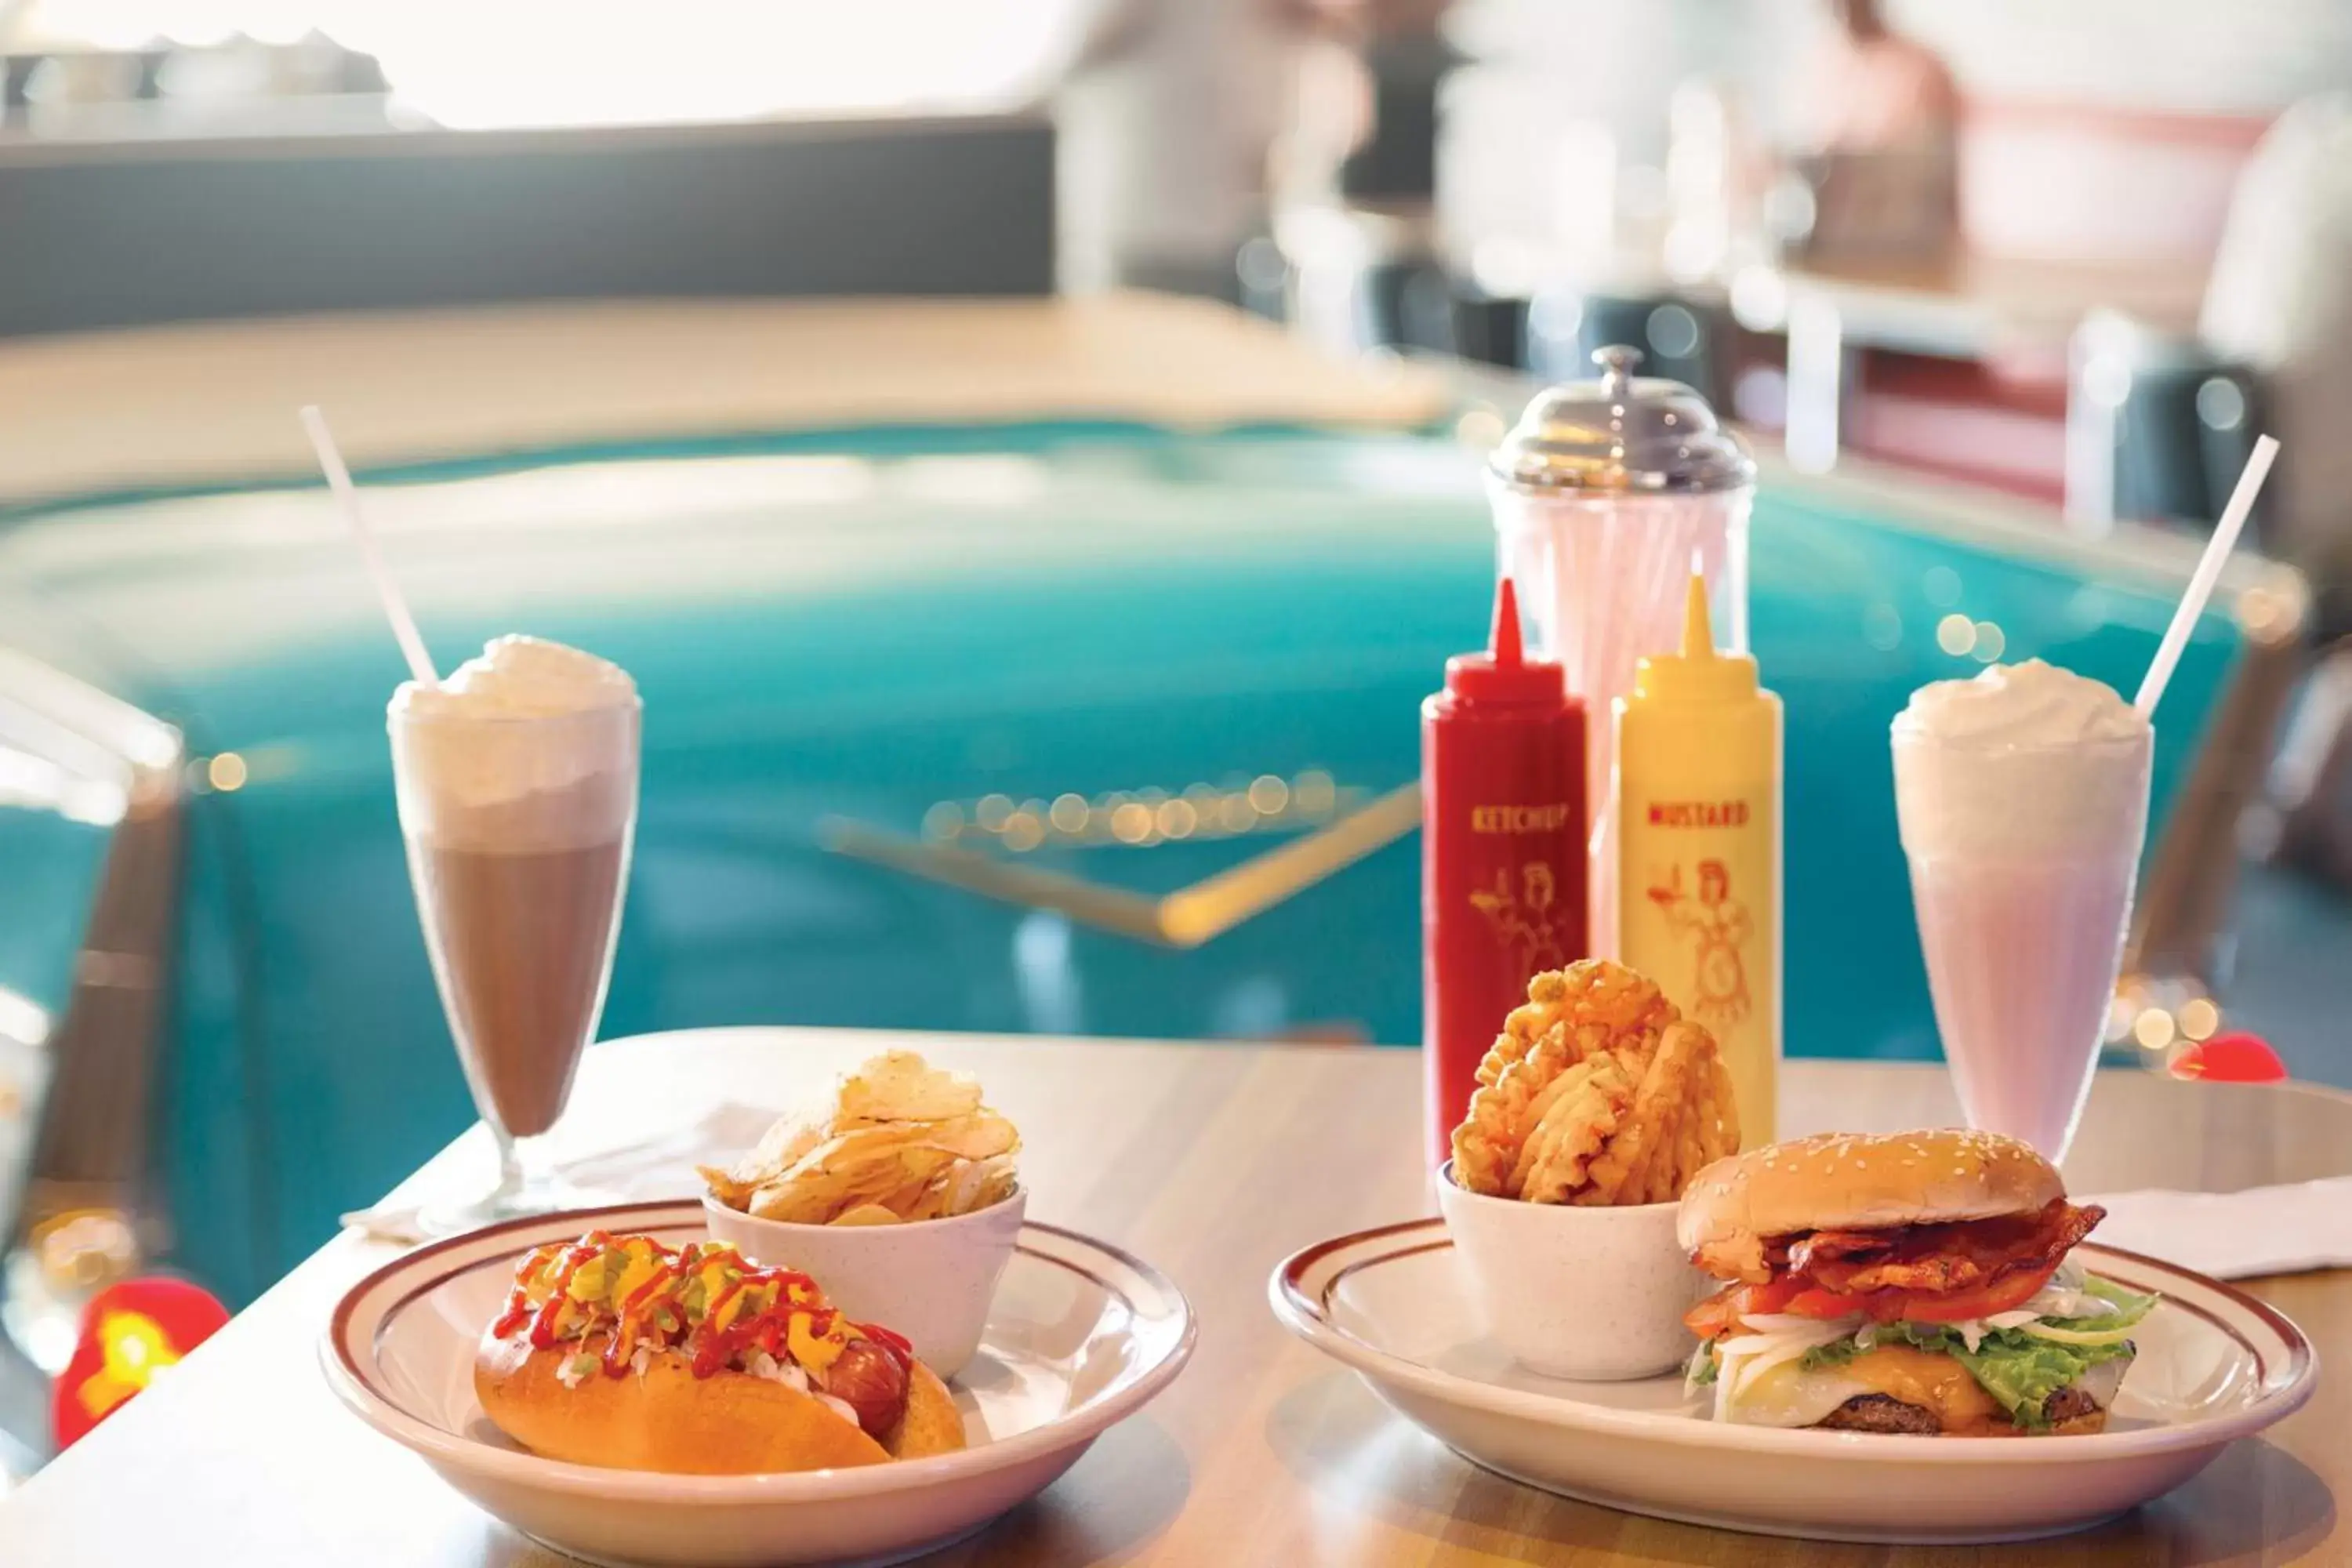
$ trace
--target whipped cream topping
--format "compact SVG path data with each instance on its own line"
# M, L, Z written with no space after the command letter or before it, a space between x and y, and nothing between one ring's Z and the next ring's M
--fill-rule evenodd
M493 640L436 689L404 682L388 710L401 821L411 837L445 847L515 853L593 845L623 836L635 813L638 763L640 704L633 679L616 665L562 643L509 635Z
M2032 658L2016 666L1992 665L1971 679L1933 682L1917 689L1895 722L1895 732L1947 742L1995 745L2041 746L2133 739L2148 733L2149 721L2104 683Z
M634 681L618 665L566 645L528 636L508 635L488 641L481 654L462 663L439 688L425 688L413 681L402 683L393 700L393 710L421 719L499 719L551 717L604 708L630 706L637 700Z
M2140 853L2147 816L2152 730L2147 721L2105 685L2033 659L2016 666L1992 666L1972 679L1936 682L1918 689L1891 728L1902 843L1915 863L1952 861L1973 863L2091 859L2128 864Z

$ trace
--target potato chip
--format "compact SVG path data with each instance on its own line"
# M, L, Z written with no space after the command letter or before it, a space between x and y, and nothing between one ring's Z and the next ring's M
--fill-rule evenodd
M752 1191L773 1181L823 1141L827 1132L828 1111L821 1108L793 1112L777 1120L757 1145L724 1172L707 1166L698 1168L721 1202L741 1208Z
M887 1225L900 1223L900 1215L886 1205L874 1203L863 1203L845 1210L825 1223L836 1226Z
M1005 1155L977 1163L981 1173L977 1185L967 1198L949 1212L959 1214L974 1212L989 1207L1010 1196L1017 1185L1017 1172L1011 1156Z
M971 1114L921 1126L915 1133L922 1143L948 1151L965 1160L980 1160L1012 1154L1019 1149L1019 1137L1010 1122L996 1112L983 1109Z
M982 1090L976 1079L930 1068L919 1054L897 1049L870 1059L840 1083L834 1112L835 1122L939 1121L972 1115L982 1108Z
M1013 1188L1013 1160L1021 1144L1012 1122L982 1103L979 1085L969 1078L931 1068L918 1054L902 1050L878 1054L839 1080L831 1105L780 1119L757 1147L729 1168L698 1167L714 1197L760 1217L795 1223L880 1223L875 1210L895 1220L941 1217L1000 1202Z

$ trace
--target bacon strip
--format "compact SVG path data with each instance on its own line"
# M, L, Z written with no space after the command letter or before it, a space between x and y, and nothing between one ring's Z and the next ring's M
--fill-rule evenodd
M1787 1279L1797 1287L1855 1298L1853 1310L1868 1310L1870 1293L1883 1291L1938 1295L1985 1288L2013 1273L2047 1270L2105 1216L2098 1205L2074 1205L2060 1198L2038 1212L1972 1221L1864 1230L1823 1231L1771 1238L1742 1237L1716 1249L1702 1249L1694 1260L1709 1272L1737 1281L1691 1310L1684 1321L1702 1339L1737 1331L1752 1287ZM1769 1299L1786 1300L1790 1289L1782 1286Z
M1756 1237L1744 1233L1727 1241L1703 1245L1692 1255L1692 1261L1706 1273L1750 1284L1762 1284L1771 1279L1773 1268L1762 1243Z
M1880 1232L1815 1232L1790 1247L1789 1268L1837 1295L1887 1289L1939 1293L1980 1288L2011 1272L2049 1268L2084 1237L2105 1215L2097 1205L2075 1206L2059 1198L2036 1214L1948 1224L1917 1226Z
M1737 1301L1745 1287L1735 1284L1709 1297L1691 1309L1683 1319L1686 1328L1701 1340L1712 1340L1727 1335L1739 1326Z

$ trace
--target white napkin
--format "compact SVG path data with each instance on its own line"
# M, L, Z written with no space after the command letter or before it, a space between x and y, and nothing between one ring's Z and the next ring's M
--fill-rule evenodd
M2352 1175L2294 1184L2261 1186L2226 1194L2142 1190L2075 1200L2101 1205L2109 1211L2090 1239L2155 1257L2221 1279L2352 1267Z
M607 1201L631 1201L698 1194L702 1184L693 1167L698 1163L723 1164L758 1143L780 1112L723 1101L709 1107L689 1124L650 1138L568 1154L555 1163L558 1174L566 1182L589 1192L609 1195ZM426 1238L418 1218L425 1195L415 1191L412 1181L376 1206L342 1215L341 1225L377 1240L411 1245ZM461 1162L451 1185L466 1181L487 1186L490 1173Z

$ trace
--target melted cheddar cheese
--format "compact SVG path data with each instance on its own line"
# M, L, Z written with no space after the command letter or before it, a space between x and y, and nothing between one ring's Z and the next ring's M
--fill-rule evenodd
M1792 1360L1748 1380L1720 1415L1742 1424L1790 1427L1810 1426L1825 1419L1851 1398L1876 1394L1936 1413L1947 1434L1980 1436L2015 1433L2018 1429L2004 1410L1963 1365L1952 1357L1906 1345L1881 1345L1836 1365L1807 1371Z
M1858 1355L1837 1369L1843 1379L1861 1386L1861 1392L1877 1394L1937 1413L1948 1434L1969 1435L2015 1430L2008 1413L1961 1363L1950 1356L1906 1345L1885 1345Z

